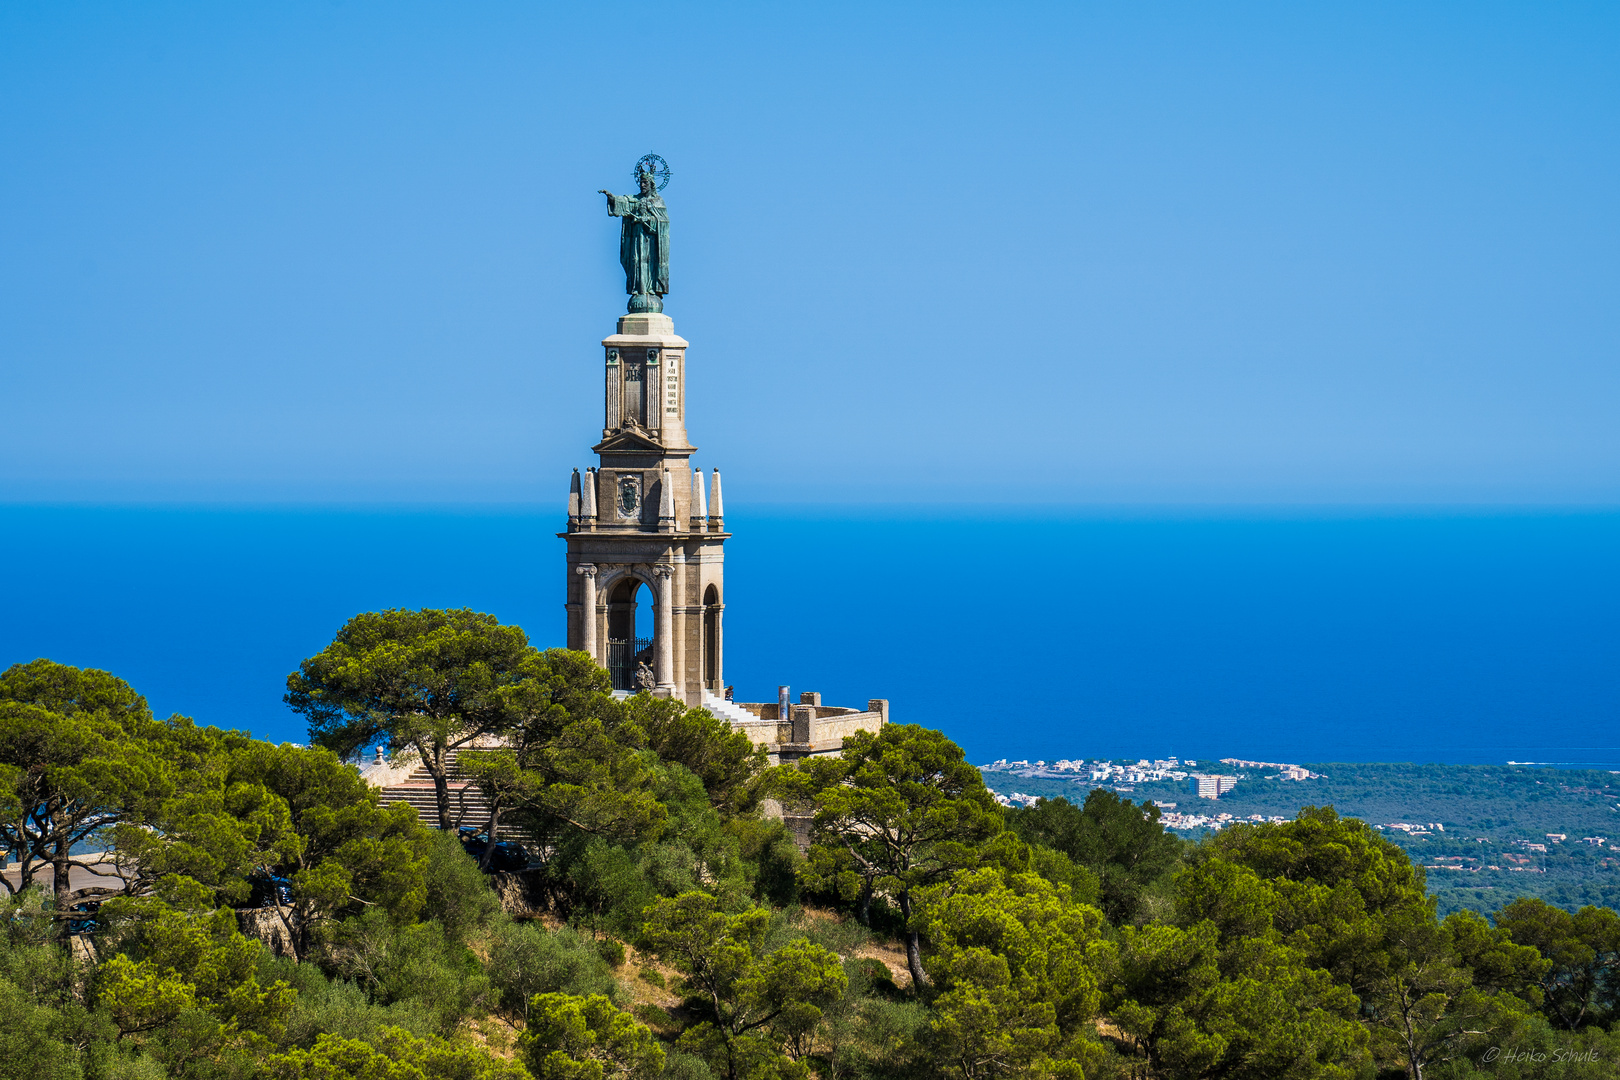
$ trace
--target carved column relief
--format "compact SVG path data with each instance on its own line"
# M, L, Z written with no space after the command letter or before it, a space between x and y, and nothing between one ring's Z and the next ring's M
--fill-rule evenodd
M649 430L656 431L662 426L662 411L660 404L662 393L660 349L650 348L646 352L645 381L645 425Z
M607 352L605 384L606 400L605 427L608 431L621 427L623 388L622 367L618 348L609 348Z

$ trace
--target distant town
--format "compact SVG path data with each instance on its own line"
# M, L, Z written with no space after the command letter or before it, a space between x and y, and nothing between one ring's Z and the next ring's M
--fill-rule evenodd
M1427 871L1442 914L1465 907L1488 913L1506 896L1533 895L1572 910L1584 904L1620 906L1620 775L1610 772L1518 764L1480 765L1337 763L1305 765L1230 757L1218 760L1170 757L1129 759L998 760L980 767L987 785L1004 806L1029 806L1044 796L1082 803L1094 789L1106 790L1158 810L1163 826L1191 839L1235 825L1288 821L1305 806L1331 806L1343 815L1360 818L1403 849Z
M1303 781L1325 777L1294 764L1226 758L1216 762L1171 757L1151 760L1060 759L1054 762L1001 759L979 767L982 773L1001 773L1030 779L1066 781L1125 794L1136 794L1137 785L1152 783L1185 783L1188 796L1215 801L1252 776L1263 779ZM1239 822L1280 822L1288 819L1275 815L1190 812L1179 811L1179 802L1155 798L1143 800L1159 808L1163 825L1176 830L1218 829ZM1007 806L1032 806L1042 795L1016 791L995 796L998 802ZM1233 773L1214 771L1218 765L1245 771Z
M1326 780L1325 774L1313 772L1296 764L1225 758L1215 762L1170 757L1150 760L1061 759L1053 762L1003 759L979 767L981 773L996 773L1042 781L1064 781L1127 795L1136 794L1139 784L1183 783L1190 796L1214 801L1236 789L1239 782L1251 780L1290 781ZM1217 830L1231 824L1286 821L1290 818L1275 814L1181 811L1179 802L1155 796L1142 798L1144 804L1158 807L1164 827L1175 830ZM1375 829L1414 838L1445 834L1445 824L1438 822L1391 822L1372 825ZM1032 806L1042 797L1053 797L1050 791L1037 794L1015 791L992 794L1002 806ZM1532 853L1548 853L1548 844L1517 838L1510 843ZM1480 863L1480 859L1453 857L1430 868L1463 869L1462 863ZM1588 848L1603 848L1609 839L1603 836L1587 836L1580 839ZM1547 833L1544 838L1553 845L1566 841L1566 833ZM1246 771L1234 774L1210 772L1217 764ZM1510 854L1505 861L1524 861ZM1483 862L1488 870L1500 867Z

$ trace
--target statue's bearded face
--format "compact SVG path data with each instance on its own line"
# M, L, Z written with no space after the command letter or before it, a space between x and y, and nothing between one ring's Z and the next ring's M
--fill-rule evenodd
M654 190L654 177L649 173L642 172L639 177L640 191L643 196L651 195Z

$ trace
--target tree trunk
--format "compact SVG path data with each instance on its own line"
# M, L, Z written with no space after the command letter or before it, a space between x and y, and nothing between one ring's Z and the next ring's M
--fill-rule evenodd
M906 941L907 963L915 991L932 984L921 966L920 951L920 934L911 924L912 906L909 890L903 890L899 895L899 905L906 922Z
M288 941L293 953L293 959L297 962L301 962L306 958L307 950L307 945L298 929L293 926L289 914L293 909L279 903L281 897L277 896L275 908L277 916L288 936Z
M422 760L434 782L440 829L446 831L453 831L443 746L435 744L430 749L418 746Z
M495 850L498 825L502 810L500 797L496 796L491 803L491 812L486 827L487 844L479 861L479 867L481 871L488 872Z
M870 908L873 896L873 885L871 881L864 882L862 893L860 898L858 920L862 926L870 928Z
M53 893L59 938L68 937L68 925L67 916L71 895L70 870L70 843L65 832L57 837L52 859L53 875Z
M1412 1015L1413 1005L1411 998L1404 986L1401 991L1403 1034L1408 1064L1408 1080L1423 1080L1422 1061L1418 1046L1418 1038Z

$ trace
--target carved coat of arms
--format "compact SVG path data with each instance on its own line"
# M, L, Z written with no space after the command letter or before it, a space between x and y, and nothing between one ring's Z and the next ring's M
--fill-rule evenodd
M620 475L618 486L619 490L618 497L620 516L627 518L636 516L639 510L641 498L640 487L641 478L637 475Z

